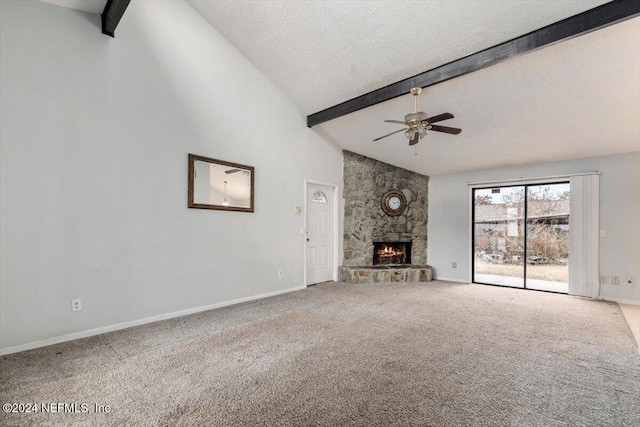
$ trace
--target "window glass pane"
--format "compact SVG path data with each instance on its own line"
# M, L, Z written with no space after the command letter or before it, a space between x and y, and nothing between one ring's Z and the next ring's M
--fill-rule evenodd
M570 188L569 183L533 185L527 187L527 270L526 278L527 288L564 293L568 293L569 269L569 246Z
M525 186L520 186L509 187L474 189L474 261L473 282L524 288L524 208Z
M312 196L311 201L321 203L327 203L327 197L324 192L317 190L319 191L315 191Z

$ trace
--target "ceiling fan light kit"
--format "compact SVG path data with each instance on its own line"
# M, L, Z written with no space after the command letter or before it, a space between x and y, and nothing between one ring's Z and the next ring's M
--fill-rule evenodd
M407 128L399 130L375 139L372 141L377 141L381 139L403 131L405 136L410 140L409 145L414 145L427 134L427 130L431 130L456 135L460 133L461 129L452 127L433 125L431 124L436 122L450 119L455 117L450 113L443 113L432 117L428 117L427 113L422 111L417 111L417 98L420 94L423 88L415 87L409 91L414 97L414 112L405 115L404 122L397 120L384 120L386 122L405 125Z

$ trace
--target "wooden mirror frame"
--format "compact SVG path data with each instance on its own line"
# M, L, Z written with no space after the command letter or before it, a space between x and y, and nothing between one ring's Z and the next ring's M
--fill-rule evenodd
M255 171L254 167L202 156L189 153L188 156L188 207L192 208L231 211L248 212L254 212L254 189ZM194 201L195 161L200 161L208 163L220 165L228 167L249 170L251 174L250 185L250 207L229 206L195 203Z

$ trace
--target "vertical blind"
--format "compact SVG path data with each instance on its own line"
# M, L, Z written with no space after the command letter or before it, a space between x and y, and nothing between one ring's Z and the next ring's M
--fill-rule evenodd
M589 175L575 175L570 177L571 194L570 205L570 234L569 251L570 255L569 272L569 294L597 298L599 294L599 175L594 173Z

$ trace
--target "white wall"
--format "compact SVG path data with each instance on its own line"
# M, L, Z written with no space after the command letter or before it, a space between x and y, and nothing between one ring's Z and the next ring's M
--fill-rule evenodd
M113 38L101 34L99 17L34 1L0 1L0 154L0 349L5 349L31 342L196 307L303 286L304 237L299 232L305 216L293 214L293 206L304 206L304 179L342 184L341 150L306 128L304 114L184 1L132 1ZM187 209L187 154L191 153L255 166L255 213ZM82 298L82 311L73 313L70 304L73 298ZM278 278L277 270L284 270L284 278Z
M428 260L437 278L467 281L471 280L470 271L471 244L470 239L470 207L471 197L468 183L488 181L543 177L594 171L600 171L600 229L606 231L606 237L600 240L600 274L610 276L616 275L620 277L620 285L601 285L600 297L640 301L640 152L628 154L540 164L459 174L432 176L429 183L429 239ZM458 269L452 269L452 262L458 262ZM627 284L628 276L632 276L633 284Z

